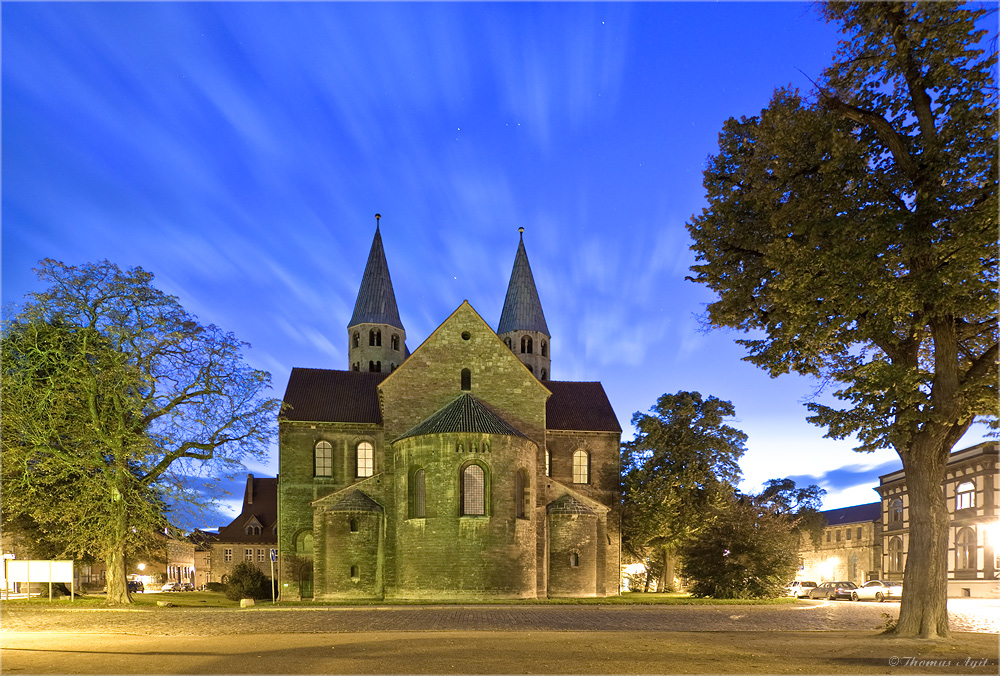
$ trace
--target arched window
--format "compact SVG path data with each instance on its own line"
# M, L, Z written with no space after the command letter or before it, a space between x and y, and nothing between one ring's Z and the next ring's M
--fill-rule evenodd
M977 568L977 537L975 531L967 527L959 530L956 537L955 546L956 561L955 566L955 570L973 570Z
M539 378L543 381L547 380L547 371L544 367L541 370L541 378Z
M890 538L888 546L888 564L889 572L898 573L903 572L904 565L903 542L899 536Z
M461 516L484 516L486 512L486 478L484 468L477 464L469 464L462 469L461 476Z
M545 449L544 455L545 469L545 476L551 477L551 453L549 449Z
M579 552L571 552L570 555L569 565L572 567L579 567Z
M353 579L357 579L360 577L359 570L359 565L350 565L350 577Z
M370 442L364 441L358 444L357 449L356 476L362 478L371 476L374 472L374 449Z
M525 365L529 371L529 372L534 373L533 368L531 364L525 364Z
M398 351L399 349L399 337L396 333L391 336L391 349Z
M359 532L360 528L359 525L359 521L355 518L349 518L349 531L353 533L354 532Z
M903 508L902 501L899 497L894 499L889 502L889 523L892 524L902 523L903 517Z
M320 440L315 444L314 451L314 476L321 477L333 476L333 449L331 443L324 440Z
M589 483L590 466L589 468L590 461L589 454L583 450L576 450L573 455L573 483L580 484L585 484Z
M245 534L250 535L259 536L261 533L261 526L256 524L248 524L245 528Z
M512 350L512 341L510 337L505 337L504 341L507 347Z
M375 372L381 373L381 362L376 360L375 365Z
M354 362L352 369L354 371L360 371L360 362Z
M369 372L374 372L375 370L375 362L372 360L370 360L369 365Z
M412 473L410 493L410 518L425 518L426 514L425 507L426 502L425 481L425 470L419 469Z
M542 339L541 342L540 346L541 350L541 356L543 357L547 357L548 355L548 346L547 341L543 340Z
M313 551L313 537L311 531L302 531L296 535L294 542L295 553L298 555L312 555Z
M358 348L360 343L360 336L358 332L354 332L353 334L352 341L352 345L354 348Z
M967 509L975 507L975 492L976 488L974 483L970 482L962 482L956 488L956 510Z
M396 367L395 363L390 363L390 373L394 372L395 371Z
M466 391L471 391L471 370L467 368L461 370L461 390Z
M532 338L529 336L523 336L521 340L521 353L531 354L533 351Z
M529 518L530 510L530 486L527 471L523 469L519 469L515 474L514 491L515 514L516 518L525 519Z
M376 341L376 333L375 329L371 329L369 332L369 345L371 346L375 346L376 344L375 339Z

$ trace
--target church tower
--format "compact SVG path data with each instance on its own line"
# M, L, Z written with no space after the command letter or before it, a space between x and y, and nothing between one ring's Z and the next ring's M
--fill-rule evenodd
M406 359L405 332L400 319L383 247L379 226L380 215L376 214L376 230L351 320L348 326L349 354L350 370L357 371L392 372Z
M550 354L550 336L540 302L523 242L523 228L518 228L521 236L497 332L500 337L538 379L542 381L548 381L551 373Z

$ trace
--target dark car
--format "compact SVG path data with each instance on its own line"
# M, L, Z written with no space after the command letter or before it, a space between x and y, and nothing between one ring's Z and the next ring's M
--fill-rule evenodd
M824 582L809 592L808 598L813 599L828 599L833 600L841 598L846 599L851 599L854 592L858 587L855 583L847 581L836 581L832 582Z
M144 586L143 582L139 581L127 581L127 589L129 593L144 593Z

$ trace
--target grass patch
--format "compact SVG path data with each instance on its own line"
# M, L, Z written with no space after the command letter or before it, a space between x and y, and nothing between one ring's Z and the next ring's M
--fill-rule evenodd
M272 605L270 600L257 600L255 609L287 609L312 607L355 607L441 605L469 606L474 605L532 606L563 605L772 605L794 604L796 600L789 597L770 599L723 599L697 598L681 593L658 593L624 592L621 596L598 598L535 599L430 600L410 600L288 601ZM239 602L229 600L220 592L199 591L195 592L141 593L132 595L134 604L116 607L125 610L160 610L157 601L170 601L175 607L188 608L239 608ZM76 600L71 603L68 597L49 602L47 598L17 599L2 602L3 607L14 608L89 609L98 608L108 608L103 595L78 595Z

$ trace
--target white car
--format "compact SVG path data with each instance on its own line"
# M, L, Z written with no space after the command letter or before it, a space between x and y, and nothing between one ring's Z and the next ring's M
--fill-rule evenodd
M788 588L788 595L797 598L802 598L807 596L811 590L817 586L817 583L813 581L800 581L796 580Z
M181 583L172 581L170 581L163 584L161 588L161 592L178 591L182 591Z
M853 601L864 600L875 600L881 602L887 599L900 599L902 592L902 583L891 581L873 580L866 583L853 591L851 597Z

